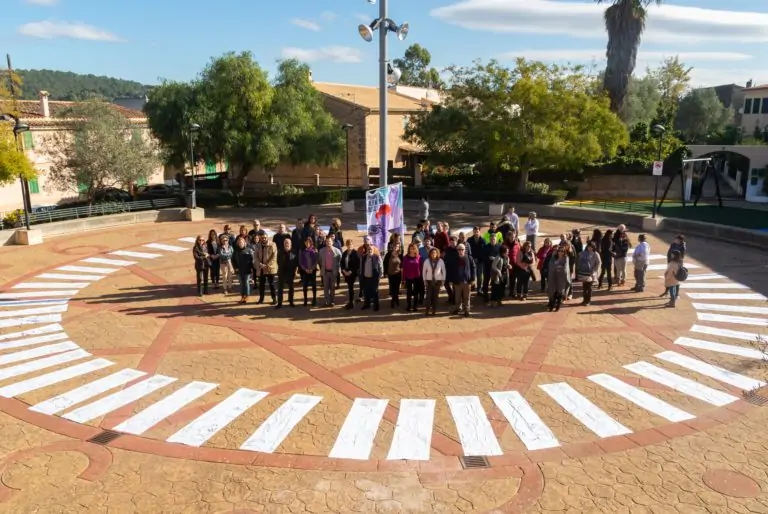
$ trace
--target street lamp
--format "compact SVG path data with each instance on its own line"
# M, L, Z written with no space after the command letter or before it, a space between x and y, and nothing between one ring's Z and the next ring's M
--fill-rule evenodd
M13 130L14 138L14 142L18 151L23 153L19 138L19 134L29 131L30 129L29 125L21 122L18 117L10 114L0 115L0 120L8 122L13 121L14 125ZM22 196L24 211L25 229L30 230L29 210L31 209L31 201L29 197L29 192L27 182L21 174L19 175L22 191Z
M349 131L355 127L351 124L347 123L341 126L345 133L345 152L346 156L345 160L346 168L346 187L348 191L350 184L350 173L349 150Z
M663 141L664 136L666 129L662 124L657 124L652 126L651 130L654 136L658 137L658 161L662 161ZM658 195L659 175L655 175L654 194L652 217L655 219L657 214L657 199Z
M387 36L389 32L394 32L397 36L398 40L402 41L406 39L409 32L409 23L398 25L388 17L388 0L380 0L379 9L379 16L368 25L362 24L358 26L358 32L365 42L372 42L374 31L379 30L379 118L379 138L380 144L379 153L380 186L387 186L388 182L387 149L387 103L388 99L387 84L389 78L391 83L395 83L401 74L389 65L387 54ZM375 4L377 0L367 0L371 4Z
M196 209L196 192L195 169L194 144L194 135L199 132L201 128L199 124L195 123L190 123L189 128L190 151L192 182L191 207L192 209Z

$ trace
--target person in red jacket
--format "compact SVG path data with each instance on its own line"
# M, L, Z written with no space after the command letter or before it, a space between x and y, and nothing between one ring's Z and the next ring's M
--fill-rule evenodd
M437 230L434 237L434 246L439 249L442 255L449 244L450 239L449 234L443 222L437 222Z
M543 243L542 247L538 250L536 255L537 265L539 272L542 294L546 289L546 284L548 276L550 258L552 255L554 249L550 238L546 238Z
M520 244L517 238L517 233L511 229L507 233L506 239L501 245L507 247L509 260L514 265L520 250ZM509 281L509 297L515 297L515 293L517 281L517 274L513 272L510 274Z

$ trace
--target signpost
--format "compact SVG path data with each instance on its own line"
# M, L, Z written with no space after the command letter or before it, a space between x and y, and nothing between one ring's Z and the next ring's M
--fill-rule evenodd
M652 170L652 174L655 178L654 191L654 195L652 217L655 218L657 211L658 186L659 182L659 177L663 175L663 161L659 160L660 161L654 161Z

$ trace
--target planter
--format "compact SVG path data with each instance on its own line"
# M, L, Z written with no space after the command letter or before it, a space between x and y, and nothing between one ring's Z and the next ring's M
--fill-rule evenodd
M488 212L489 216L499 216L503 215L504 211L504 204L490 203L488 207Z
M352 199L347 201L342 201L341 204L341 212L345 214L350 214L355 212L355 203Z

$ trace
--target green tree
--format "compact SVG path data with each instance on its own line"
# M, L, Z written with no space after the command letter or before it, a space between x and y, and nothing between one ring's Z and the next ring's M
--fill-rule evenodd
M198 121L193 118L196 113L196 90L194 84L166 81L159 86L150 91L147 102L144 107L144 111L147 116L150 132L156 140L160 141L163 151L163 159L166 164L178 169L183 169L189 161L190 141L189 124Z
M36 170L33 164L17 146L14 136L11 123L0 122L0 184L7 184L19 179L21 177L27 180L35 178L37 174Z
M678 107L675 123L675 128L682 133L687 143L692 144L698 144L707 143L710 137L723 132L733 117L733 112L720 102L713 88L691 90L683 97Z
M646 73L657 80L659 87L660 99L656 115L654 119L653 124L659 123L668 128L673 127L678 107L683 95L689 87L691 67L687 67L680 61L678 56L666 59L657 69L648 69Z
M79 101L94 99L104 99L111 101L116 98L123 97L139 98L146 95L149 87L138 82L88 74L78 74L70 72L47 70L18 70L18 74L23 80L23 87L19 88L21 99L36 100L40 91L48 91L52 100Z
M393 59L393 66L399 68L402 74L399 84L410 86L439 89L444 87L444 82L441 78L438 70L430 66L431 62L431 54L427 49L416 43L409 46L406 50L403 58Z
M78 120L70 131L60 131L51 136L47 146L52 162L48 177L55 188L61 191L81 192L91 203L96 192L107 187L121 187L126 188L142 179L147 180L160 165L155 144L141 136L129 120L108 104L97 102L85 102L69 109L62 115Z
M620 112L628 92L630 81L636 65L637 54L645 24L647 14L646 7L651 3L661 4L661 0L594 0L599 4L610 2L612 5L606 9L604 16L605 24L608 35L608 41L606 54L607 64L604 80L604 86L610 98L611 110L616 113Z
M623 104L619 112L620 117L628 127L633 127L640 123L650 124L656 114L661 99L661 95L658 82L655 77L647 75L640 78L636 77L632 77L627 95Z

